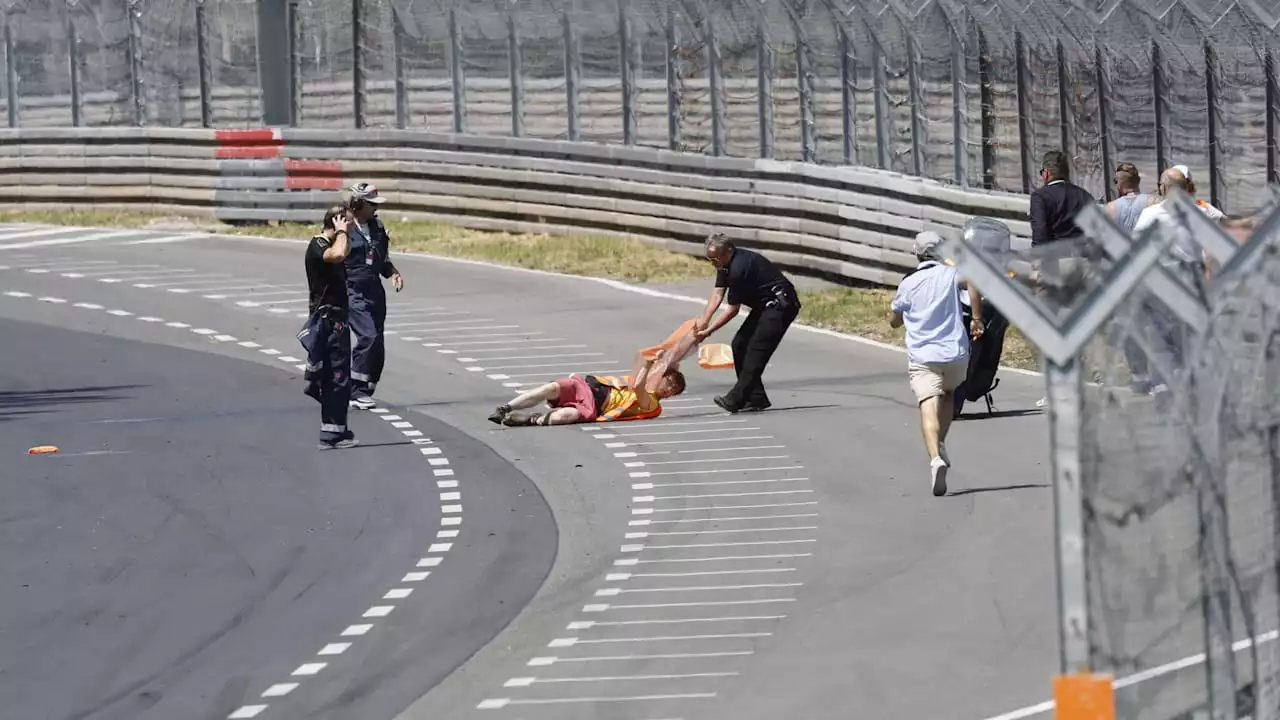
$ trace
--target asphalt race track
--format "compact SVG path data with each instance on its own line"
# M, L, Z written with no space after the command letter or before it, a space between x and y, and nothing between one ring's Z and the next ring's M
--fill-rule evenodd
M316 406L300 394L296 333L306 306L301 243L155 231L103 236L92 230L10 227L0 237L0 319L18 320L0 366L8 392L97 386L93 402L45 403L37 414L9 416L1 447L23 472L0 485L5 559L24 580L56 585L40 602L14 605L31 588L0 589L0 700L56 717L108 717L150 701L154 717L329 717L368 720L754 718L1047 718L1046 701L1057 666L1052 520L1040 378L1004 372L996 399L1002 415L958 422L948 445L954 464L947 498L933 498L901 353L794 328L765 375L775 409L728 417L710 402L728 386L729 371L688 370L689 388L657 421L559 428L498 428L484 419L491 408L528 384L574 372L626 372L637 348L659 341L700 307L685 301L593 281L430 258L398 256L407 288L390 299L388 358L378 413L353 413L352 425L368 447L332 453L314 451ZM130 551L175 502L196 512L156 557ZM85 550L96 516L139 513L99 551ZM317 654L361 622L375 627L332 658ZM47 557L19 548L66 517ZM90 419L152 415L169 419L156 424L92 425ZM29 445L63 444L66 457L19 457ZM24 682L54 661L66 667L66 678ZM91 610L103 628L81 630L65 619ZM69 450L107 445L129 454L75 457ZM112 582L110 570L122 567L154 579ZM383 604L395 610L371 621L362 614ZM67 652L88 643L104 643L104 651ZM153 497L160 478L174 500ZM424 566L431 576L401 582Z
M286 674L368 606L370 589L399 579L434 540L441 522L437 492L413 444L373 418L356 423L366 446L342 452L314 451L316 414L290 375L249 363L200 352L8 320L0 321L6 347L0 370L0 447L7 468L0 490L0 704L6 718L214 718L232 713L258 678ZM437 587L366 636L369 642L335 659L335 671L281 704L279 717L390 717L447 674L508 622L516 609L459 591L474 588L519 605L537 589L554 555L555 529L545 505L510 466L476 448L464 448L498 482L492 500L513 508L488 521L510 532L510 543L491 542L474 557L490 574L441 572L440 582L472 587ZM28 457L26 448L52 442L61 453Z

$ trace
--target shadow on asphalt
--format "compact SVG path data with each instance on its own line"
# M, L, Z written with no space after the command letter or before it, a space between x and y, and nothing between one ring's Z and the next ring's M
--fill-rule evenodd
M1028 489L1047 488L1051 486L1047 484L1019 484L1015 485L982 487L970 488L949 492L947 497L953 497L983 493L1011 491Z
M779 412L803 410L818 410L842 407L838 404L820 404L818 405L782 406L775 405L764 411L741 411L735 415L746 417L764 414L772 415ZM723 416L730 414L721 410L699 413L679 416L681 419L688 418L699 418Z
M408 440L385 442L366 442L362 439L359 445L349 450L358 450L366 448L375 448L413 445L414 443Z
M58 405L80 404L113 401L125 398L126 394L118 392L143 387L142 385L111 385L25 391L0 391L0 421L12 420L17 417L48 412Z
M1001 411L997 411L989 413L979 413L962 415L954 419L954 421L965 421L1019 417L1035 415L1043 415L1044 409L1034 409L1030 408L1028 409Z

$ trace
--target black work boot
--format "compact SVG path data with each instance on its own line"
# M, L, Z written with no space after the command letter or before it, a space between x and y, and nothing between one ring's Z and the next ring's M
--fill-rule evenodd
M496 424L503 424L504 419L512 410L509 404L504 404L497 407L488 417L488 420Z
M506 426L534 426L543 424L542 420L544 416L540 413L514 411L505 415L501 422Z

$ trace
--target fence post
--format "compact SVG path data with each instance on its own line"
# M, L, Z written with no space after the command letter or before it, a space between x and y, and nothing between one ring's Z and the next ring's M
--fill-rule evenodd
M840 55L843 162L847 165L858 164L858 148L856 108L856 60L853 56L853 47L846 24L838 21L838 51Z
M1030 73L1027 53L1021 32L1015 32L1016 80L1019 138L1022 184L1023 192L1029 194L1032 190L1031 179L1034 174L1033 144L1034 138L1031 123Z
M666 80L668 115L668 128L669 148L675 152L683 149L681 118L682 111L681 82L680 74L681 70L679 39L676 23L676 13L670 1L666 5L666 14L664 32L667 49L666 68Z
M568 8L562 12L562 22L564 54L564 67L567 101L568 127L568 140L575 142L579 140L580 132L580 103L579 90L580 70L575 35Z
M1205 75L1208 122L1207 132L1208 147L1210 203L1224 212L1227 212L1224 183L1220 166L1219 143L1219 131L1222 125L1221 110L1218 106L1219 90L1218 79L1219 65L1216 53L1211 44L1206 40L1203 46L1205 65Z
M814 133L815 127L813 102L812 69L808 53L808 40L799 22L792 20L796 42L795 54L796 72L796 79L800 109L800 123L802 151L802 161L808 163L815 162L816 151Z
M952 28L952 43L951 68L953 111L954 178L956 183L965 188L969 185L969 122L968 109L967 60L965 41L968 24L966 17L965 32L949 23Z
M1051 361L1046 362L1046 383L1051 402L1049 416L1054 501L1059 614L1060 663L1063 674L1087 672L1090 664L1088 634L1088 605L1084 502L1082 485L1081 448L1083 393L1083 378L1079 359L1074 359L1064 366Z
M289 66L288 70L289 108L289 126L300 127L304 120L303 105L302 52L299 48L298 7L299 0L289 0L286 9L286 26ZM212 83L208 74L209 68L207 54L202 59L202 68L205 73L201 79L202 104L209 109L210 120L204 127L211 127L212 107L209 95ZM203 16L201 22L203 28Z
M704 41L707 51L708 75L712 125L712 156L723 156L726 151L726 128L727 124L719 41L709 14L704 20Z
M1265 98L1266 112L1265 119L1266 155L1267 167L1266 182L1272 184L1280 182L1280 163L1278 163L1277 132L1276 122L1280 95L1280 87L1277 83L1277 76L1274 53L1269 47L1265 54L1264 62L1265 80Z
M135 125L144 127L146 123L146 102L142 75L141 46L141 34L140 19L137 0L126 0L126 8L128 16L128 50L131 86L131 91Z
M1230 556L1224 489L1217 486L1221 479L1201 456L1194 472L1198 475L1195 479L1199 536L1198 540L1201 575L1203 627L1208 715L1216 720L1236 720L1238 683L1233 646L1232 607L1233 582L1229 570L1232 560ZM1197 405L1193 394L1192 403Z
M12 36L11 25L12 11L5 12L3 34L6 71L6 85L8 125L12 129L19 127L19 102L17 86L19 81L16 65L16 54Z
M620 61L620 70L622 85L622 124L624 145L634 145L636 141L636 115L637 107L636 68L637 64L635 56L636 44L632 35L632 25L628 10L628 0L618 0L618 22Z
M989 190L996 190L995 159L995 128L993 80L988 46L985 34L979 25L977 29L979 64L980 112L983 188Z
M1110 180L1114 167L1112 160L1112 147L1113 143L1110 137L1110 121L1111 111L1108 75L1102 44L1095 44L1094 52L1095 80L1098 96L1098 107L1099 129L1103 169L1104 198L1109 202L1115 198L1115 189L1113 184Z
M80 68L81 61L78 35L71 12L69 4L66 8L66 29L68 44L71 99L71 114L73 127L79 127L83 125ZM200 8L197 4L197 13Z
M1062 150L1074 165L1073 139L1069 95L1070 91L1065 48L1061 40L1056 43L1056 57L1058 88L1058 106L1060 118L1060 142Z
M514 11L507 14L509 75L511 106L512 136L518 138L524 136L523 98L524 93L523 84L522 54L520 38Z
M454 122L453 132L459 134L466 133L466 93L464 64L464 50L459 22L455 9L451 8L449 12L450 62Z
M911 121L912 175L923 176L923 164L922 149L925 143L925 129L920 115L924 112L917 64L919 56L915 34L900 18L899 23L906 38L908 70L908 88L910 96Z
M1151 44L1153 97L1155 121L1155 140L1157 160L1157 175L1162 174L1167 167L1167 156L1168 138L1165 126L1165 118L1167 114L1168 99L1163 64L1163 55L1159 43L1153 39Z
M891 169L891 133L888 103L888 95L886 71L880 39L867 25L867 29L871 39L874 88L874 109L876 132L877 166L882 169Z
M198 74L200 114L202 127L207 128L212 127L211 80L211 70L208 56L207 41L207 33L204 0L199 0L195 6L195 25Z
M393 4L389 9L392 17L393 33L394 72L395 94L395 122L398 129L406 129L409 121L409 97L403 57L404 53L404 41L405 31L397 9Z
M773 115L774 107L773 84L773 58L765 23L761 14L757 14L757 76L758 98L759 156L765 159L773 158L774 151L774 126Z
M365 109L366 105L363 48L363 0L351 0L352 28L352 35L353 105L354 127L362 130L366 125Z

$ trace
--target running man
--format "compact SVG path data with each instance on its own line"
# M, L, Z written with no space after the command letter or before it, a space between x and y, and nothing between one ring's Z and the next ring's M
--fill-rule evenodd
M562 378L545 384L519 395L507 403L497 407L489 417L492 422L508 426L531 426L562 425L595 421L604 422L656 418L662 413L661 400L681 394L686 386L684 375L675 368L666 370L661 381L653 392L644 389L649 373L662 357L660 352L656 357L646 362L634 378L590 375ZM525 411L545 401L551 410L545 413Z

